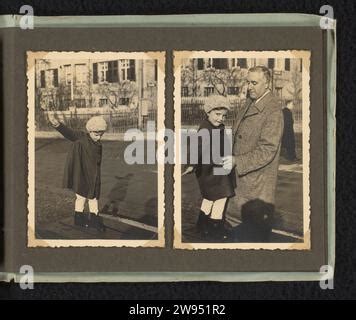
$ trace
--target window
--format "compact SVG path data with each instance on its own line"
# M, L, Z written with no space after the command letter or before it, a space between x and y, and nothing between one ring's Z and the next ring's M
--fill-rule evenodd
M212 66L216 69L227 69L228 67L228 60L225 58L219 59L221 58L214 58L212 62Z
M48 83L48 87L58 87L58 69L50 69L46 71L45 72L45 79L44 84Z
M108 99L106 98L103 98L99 99L99 107L102 107L107 105L108 103Z
M113 83L118 82L118 61L109 61L106 73L106 81L110 82L108 83Z
M130 60L126 59L124 60L120 60L120 70L121 80L127 80L136 81L136 75L135 60Z
M120 60L120 68L121 80L129 80L128 77L130 66L130 60L126 59L124 60Z
M135 64L135 60L129 60L128 78L127 80L134 81L136 81L136 75Z
M123 97L125 98L119 98L119 103L120 105L124 105L128 106L129 104L129 98L127 97Z
M204 59L197 59L197 66L198 70L203 70L204 68Z
M87 72L86 65L84 64L76 64L75 67L75 73L76 85L82 85L86 83L87 76Z
M268 61L268 68L270 69L274 69L275 65L275 59L271 58L269 58Z
M184 97L188 97L189 91L188 92L188 87L182 87L181 90L181 96Z
M207 97L213 94L214 94L214 87L205 87L204 90L204 96Z
M247 68L247 59L243 58L242 59L236 58L232 58L231 61L231 66L233 67L237 67L239 66L241 68Z
M45 88L46 87L45 72L43 69L41 72L40 70L40 86L41 88Z
M237 87L228 87L227 90L227 94L230 95L237 95L239 92L239 88Z
M76 108L84 108L86 107L86 103L85 99L74 99L74 104Z
M118 66L118 62L119 61L115 60L114 61L110 61L95 63L93 65L93 82L94 84L107 82L112 83L117 82L119 81Z
M71 85L72 79L72 66L70 65L64 65L64 74L65 84L67 85Z
M102 62L98 63L98 73L99 83L102 83L107 81L106 76L107 76L108 66L108 62Z
M290 60L291 59L287 58L285 60L285 69L284 67L285 71L290 71Z
M247 59L245 58L239 58L241 59L237 59L237 65L241 67L239 68L245 68L246 70L247 66Z

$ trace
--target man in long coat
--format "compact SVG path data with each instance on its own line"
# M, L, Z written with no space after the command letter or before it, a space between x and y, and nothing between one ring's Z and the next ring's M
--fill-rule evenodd
M297 159L295 147L295 143L294 122L292 110L293 108L293 102L292 100L288 100L287 102L286 100L286 105L282 110L284 118L284 129L283 133L281 147L282 151L282 155L284 150L284 155L286 159L292 161L296 161Z
M262 242L267 241L272 227L272 219L274 207L281 140L283 129L283 114L278 101L269 89L270 71L262 65L249 69L247 79L249 96L244 107L237 114L233 127L233 155L224 159L224 167L234 167L236 175L236 196L230 200L226 216L226 220L233 228L239 225L242 219L245 234L248 229L247 236L241 232L241 241ZM238 231L236 235L239 240Z

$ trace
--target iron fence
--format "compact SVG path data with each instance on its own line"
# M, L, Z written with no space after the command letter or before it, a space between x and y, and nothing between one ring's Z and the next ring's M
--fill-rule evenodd
M200 97L196 98L193 97L187 98L186 97L181 99L181 126L198 126L200 122L206 118L204 110L205 98ZM226 119L225 124L228 128L233 125L233 122L236 115L245 102L242 100L234 99L236 100L230 100L230 105L231 109L228 113ZM302 99L294 102L293 114L295 130L300 132L302 127ZM279 101L282 108L285 103L284 99Z
M75 129L79 129L84 130L87 122L91 117L101 115L106 121L108 125L107 133L125 133L128 129L139 128L139 115L137 110L134 111L124 112L98 113L86 113L68 112L70 111L62 112L57 112L58 118L62 121L69 127ZM35 123L36 121L36 131L53 131L55 130L50 124L47 116L45 112L39 112L36 116ZM156 110L149 110L147 116L142 119L143 128L148 120L152 121L156 121Z
M181 126L198 126L206 117L204 110L205 98L188 98L182 99L181 108ZM239 100L230 100L230 110L227 114L225 124L226 127L232 127L235 116L242 104Z

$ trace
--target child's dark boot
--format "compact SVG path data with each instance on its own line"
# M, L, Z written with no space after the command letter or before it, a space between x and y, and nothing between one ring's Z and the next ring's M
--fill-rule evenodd
M224 226L224 221L221 219L213 219L209 218L208 225L208 235L210 240L217 242L226 242L230 239L229 238L227 231Z
M76 211L74 215L74 225L82 227L88 227L89 223L88 222L88 213L78 212Z
M197 229L204 237L207 236L208 232L208 226L209 216L207 215L202 211L200 211L196 225Z
M90 222L90 226L96 229L97 231L102 232L106 231L106 228L103 222L103 218L98 215L93 213L90 213L90 217L89 218Z

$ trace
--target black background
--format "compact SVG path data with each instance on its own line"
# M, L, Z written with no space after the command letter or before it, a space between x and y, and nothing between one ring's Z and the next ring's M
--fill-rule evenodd
M356 255L355 250L355 193L355 145L354 141L355 101L355 65L353 61L355 42L355 26L353 21L356 13L356 4L352 1L271 1L181 1L168 0L154 1L60 1L16 1L2 0L0 4L0 14L17 14L22 4L33 5L35 15L101 15L164 14L232 13L275 13L282 12L319 14L320 7L325 4L332 5L337 23L337 167L336 194L336 266L333 290L321 290L318 282L266 283L210 283L206 282L184 283L134 283L104 284L35 284L35 289L22 291L17 284L0 284L0 298L7 299L155 299L319 299L348 299L356 297L355 274Z

